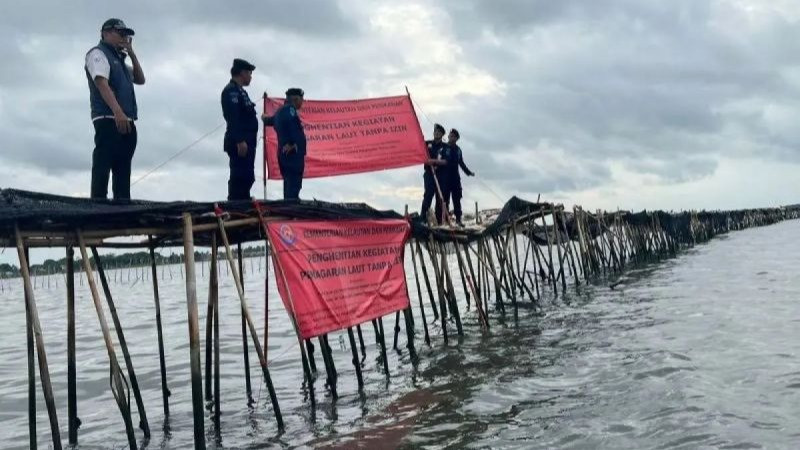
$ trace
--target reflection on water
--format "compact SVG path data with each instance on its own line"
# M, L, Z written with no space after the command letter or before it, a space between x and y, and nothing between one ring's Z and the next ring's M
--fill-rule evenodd
M567 296L548 297L543 315L526 308L504 318L493 312L491 333L482 335L475 311L462 310L465 336L444 347L438 324L430 323L433 348L425 347L417 312L419 364L412 364L405 348L405 333L401 333L399 351L389 351L390 378L383 375L371 325L362 327L368 355L364 362L364 394L358 394L347 334L335 333L330 338L339 375L338 400L334 402L324 387L324 367L317 353L316 409L311 409L304 386L297 343L277 294L269 292L269 350L270 368L286 423L286 432L278 434L260 371L252 370L254 406L247 406L242 355L241 322L233 281L223 273L220 308L222 417L219 442L210 419L206 423L209 448L317 447L322 448L559 448L796 448L800 447L800 283L795 271L800 265L800 220L738 232L686 252L677 258L626 273L612 291L606 283L570 290ZM120 281L111 284L141 386L153 436L147 448L191 448L193 430L184 283L176 265L160 282L166 348L171 417L167 423L163 417L152 289L149 281ZM125 429L108 386L108 362L91 299L84 283L77 292L77 367L81 449L126 448ZM0 440L3 448L27 448L27 374L23 300L19 284L6 280L0 299ZM66 442L66 304L62 278L58 287L36 289L63 437ZM257 265L246 264L247 292L255 317L263 317L264 281ZM38 435L43 448L49 439L46 410L41 398L38 405ZM201 325L204 329L207 275L198 279ZM394 316L383 319L388 336L394 328ZM258 361L251 349L250 363Z

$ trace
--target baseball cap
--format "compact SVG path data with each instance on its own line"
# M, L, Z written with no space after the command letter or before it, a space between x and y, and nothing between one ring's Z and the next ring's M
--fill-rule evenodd
M112 18L105 21L101 27L101 31L106 31L115 30L119 32L124 35L129 35L131 36L135 34L134 30L127 27L121 19Z

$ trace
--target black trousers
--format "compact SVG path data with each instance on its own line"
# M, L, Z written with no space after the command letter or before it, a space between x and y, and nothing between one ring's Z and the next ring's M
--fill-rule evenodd
M462 188L460 182L458 184L450 187L449 192L449 198L452 202L453 207L453 211L457 222L461 222L462 216L463 215L461 202L463 195Z
M286 200L295 199L299 199L299 194L302 188L303 172L290 172L288 173L282 173L283 181L283 198Z
M436 183L432 175L426 172L424 175L424 191L423 200L420 213L423 219L427 219L427 214L435 198L435 214L437 223L441 224L442 214L442 204L436 189Z
M122 134L118 132L114 119L103 119L94 120L95 135L94 139L95 145L92 157L91 198L107 198L109 178L112 174L112 190L114 199L130 199L130 181L132 160L137 144L137 132L135 124L131 121L131 131L127 134Z
M250 191L255 181L255 175L254 168L256 149L254 138L248 145L248 151L246 156L242 157L239 156L235 143L226 143L225 150L228 154L230 172L228 184L228 200L247 200L251 199Z

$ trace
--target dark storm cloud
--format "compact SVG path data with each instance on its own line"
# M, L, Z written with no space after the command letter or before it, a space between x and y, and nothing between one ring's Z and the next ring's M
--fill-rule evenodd
M521 141L543 139L569 150L577 166L588 166L600 159L648 157L666 162L660 165L638 167L673 182L709 175L708 159L714 155L743 156L723 139L748 141L749 156L787 158L787 149L800 145L800 134L786 129L776 129L762 110L767 104L789 105L797 113L798 87L787 83L781 70L797 65L800 54L796 40L783 38L796 34L797 24L777 18L772 24L754 30L734 29L718 24L734 11L722 2L677 1L673 2L647 2L628 0L597 2L568 0L560 2L538 1L474 2L451 2L452 23L465 48L464 57L487 68L499 79L509 83L505 101L481 115L485 130L509 129L500 140ZM750 100L757 113L744 115L727 111L729 104ZM673 164L674 159L705 154L705 164L689 158L686 164ZM794 151L793 159L800 162L800 153Z
M233 2L222 2L211 0L164 1L158 0L141 0L127 5L111 2L94 0L56 1L34 1L29 2L5 3L1 8L5 28L16 32L70 36L82 33L88 33L99 36L100 25L107 17L119 17L137 31L174 33L191 26L227 27L232 28L269 27L305 34L320 34L329 37L350 33L354 29L347 15L339 7L337 3L323 0L305 0L301 2L289 2L282 0L244 0Z
M288 2L279 0L234 2L144 0L123 8L108 2L21 2L0 6L0 143L0 162L20 164L49 175L88 170L92 135L82 57L98 38L98 28L105 18L118 15L137 31L136 46L149 81L137 91L140 105L140 143L136 157L136 170L147 171L220 124L219 97L232 56L250 57L258 67L251 95L257 97L263 87L279 91L297 83L317 97L336 98L396 94L377 90L430 76L446 77L465 68L492 78L492 90L454 91L444 105L419 104L431 113L431 119L460 129L467 162L483 179L509 192L564 192L601 187L613 181L613 165L669 183L680 183L714 175L719 157L800 161L800 132L793 123L800 110L800 44L797 21L789 20L777 9L752 19L731 0L619 0L597 1L582 0L430 1L413 10L415 3L330 1ZM382 35L371 26L383 8L410 6L409 15L435 11L435 36ZM226 160L220 149L221 129L173 163L176 170L226 171ZM416 38L421 49L431 40L446 41L456 58L443 63L413 53ZM418 176L376 177L375 181L399 185L418 182ZM403 14L396 16L398 31L413 30L418 23ZM338 186L337 195L359 197L357 188ZM432 125L421 115L426 137Z

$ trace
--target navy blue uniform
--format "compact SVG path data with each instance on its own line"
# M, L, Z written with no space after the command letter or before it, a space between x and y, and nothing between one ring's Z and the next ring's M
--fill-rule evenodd
M224 140L224 150L229 156L230 177L228 183L228 200L250 200L250 190L255 181L254 165L256 152L256 144L259 125L254 103L250 99L246 91L232 80L223 90L221 94L221 102L223 113L226 123L226 130ZM247 145L247 154L243 157L238 155L237 144L245 141Z
M423 178L424 182L424 195L420 213L423 218L426 218L432 202L436 198L435 209L435 213L437 222L441 223L442 211L442 205L436 190L436 181L437 179L442 189L442 184L445 171L445 166L433 166L425 165ZM429 159L444 159L443 150L446 144L442 141L438 142L429 139L426 144ZM436 180L433 178L435 172Z
M452 199L454 214L456 218L456 222L460 224L462 216L461 200L463 196L460 173L459 168L464 171L467 175L472 176L473 174L469 169L464 162L462 151L458 145L448 145L445 146L444 153L447 163L444 167L446 172L444 185L446 185L444 194L445 198L445 204L449 206Z
M300 117L295 107L286 102L275 114L273 120L273 125L277 135L278 143L278 160L283 182L284 199L299 199L299 194L302 187L302 181L304 170L306 150L306 138ZM294 145L294 150L287 152L282 151L285 145Z

